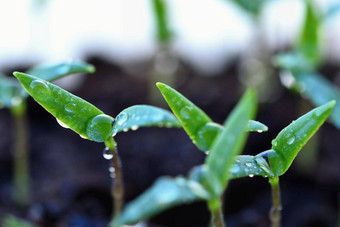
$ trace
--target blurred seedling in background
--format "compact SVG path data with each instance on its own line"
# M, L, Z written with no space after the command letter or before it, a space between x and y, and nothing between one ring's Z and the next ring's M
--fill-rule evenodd
M70 128L84 138L95 142L104 143L106 147L103 154L104 158L110 160L111 164L110 170L113 181L111 192L114 200L114 216L118 215L122 209L124 196L124 189L120 159L114 138L117 133L130 130L136 130L140 127L148 127L152 126L165 127L180 127L180 124L174 115L168 111L156 107L144 105L137 105L129 107L118 114L116 118L110 116L105 114L100 110L86 101L66 91L59 87L39 78L26 74L18 72L14 72L14 74L29 94L43 107L51 114L55 117L60 125L66 128Z
M4 75L0 75L0 108L6 108L10 110L14 121L14 147L13 154L14 158L13 179L13 197L17 204L26 205L30 202L30 181L28 157L27 127L26 112L26 101L28 94L22 87L18 81L13 78L8 77ZM82 62L72 61L74 62L67 62L50 65L43 65L34 67L28 70L28 73L45 80L52 81L71 74L80 73L92 73L96 70L92 65Z
M244 177L260 176L269 178L269 182L272 188L272 208L270 214L272 226L280 226L280 212L281 208L279 182L279 177L286 172L301 149L324 122L331 113L335 105L335 101L331 101L307 113L283 129L272 142L272 148L255 156L247 155L240 155L235 157L234 164L224 174L226 180L234 179ZM165 84L159 83L157 85L169 106L180 121L184 129L197 147L202 151L208 154L208 161L210 156L216 156L213 149L215 142L226 129L214 122L199 108L178 92ZM246 130L262 132L267 130L266 126L259 122L250 120L247 125ZM207 164L197 168L196 171L201 173L205 178L205 168L209 167L209 163L205 163ZM226 138L226 142L237 135L232 133L230 138ZM210 166L210 168L217 168L217 166Z
M162 177L155 182L150 188L136 199L125 206L121 214L111 222L111 227L116 227L128 224L133 224L139 221L147 219L165 210L175 206L201 200L206 201L211 214L211 225L218 227L224 226L222 211L222 203L221 198L228 184L228 180L229 170L233 163L234 157L241 152L245 143L247 136L247 130L249 126L249 120L254 117L256 110L256 96L254 90L248 90L226 120L223 126L212 125L205 133L201 138L199 134L200 131L195 122L202 123L208 119L198 112L202 111L191 105L189 110L183 106L181 116L177 116L177 111L174 112L187 132L189 130L192 137L199 138L194 140L195 144L205 141L199 146L211 146L210 153L203 166L195 167L187 177L179 176L175 178L167 177ZM187 100L175 96L169 95L172 101L180 105L185 104ZM163 84L158 83L157 86L164 92L171 92L171 88L167 87ZM217 137L214 141L210 141L211 136ZM182 123L184 117L186 124Z
M340 93L336 85L331 82L319 73L317 71L324 62L325 58L322 51L323 39L321 31L322 25L340 10L340 3L337 3L332 6L322 15L314 3L310 0L305 1L305 10L304 23L294 48L290 52L277 54L273 59L273 63L281 69L280 76L281 81L284 86L293 91L300 94L304 98L308 99L314 106L318 106L331 100L336 100L337 104L336 104L332 113L330 119L334 126L340 129ZM317 138L313 140L313 146L308 146L308 152L302 152L301 161L299 161L301 168L299 168L305 172L314 167L317 160L317 147L318 141ZM302 107L307 105L302 103Z
M174 32L171 26L169 14L169 8L166 0L150 0L152 6L153 18L155 33L155 38L157 42L157 48L156 53L153 59L151 69L149 73L148 86L148 96L149 100L152 104L160 106L164 105L162 98L154 84L159 81L166 83L174 87L176 81L176 77L179 72L180 64L179 60L173 50L172 45L174 36Z

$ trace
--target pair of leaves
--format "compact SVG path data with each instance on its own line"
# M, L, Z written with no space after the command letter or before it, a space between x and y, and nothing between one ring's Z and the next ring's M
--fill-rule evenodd
M205 165L194 168L186 179L182 177L176 178L162 178L154 183L150 188L136 199L127 205L119 216L112 222L112 226L116 227L125 224L132 224L138 221L146 219L171 207L185 203L193 202L197 200L204 200L209 201L214 200L222 194L227 185L226 174L232 164L234 156L240 153L245 142L247 134L246 129L249 124L249 120L253 117L256 108L254 91L249 90L243 97L239 103L234 109L224 124L222 132L220 132L212 146L211 152L208 157ZM163 84L157 84L164 96L164 88L171 88ZM175 96L179 99L172 100L177 102L186 103L187 99L183 101L181 97ZM185 184L185 191L179 193L180 187L182 191ZM159 198L167 202L159 203ZM191 111L200 111L192 107ZM194 124L196 118L194 118L191 123ZM179 178L182 185L179 185ZM187 112L191 116L194 114Z
M94 66L80 61L73 61L71 62L67 62L50 65L43 65L34 67L28 70L28 73L37 77L44 80L51 81L55 80L70 74L79 73L93 73L95 70ZM15 80L6 76L0 75L0 109L2 105L7 108L13 108L18 104L20 100L27 98L28 95L19 83Z
M29 94L42 106L57 119L59 123L63 126L71 129L84 138L97 142L103 142L117 133L131 129L135 130L139 127L146 126L155 126L180 127L180 125L176 118L169 112L155 107L143 105L139 105L127 108L120 113L115 120L111 117L107 115L90 103L76 96L53 84L33 76L19 72L15 72L14 74Z

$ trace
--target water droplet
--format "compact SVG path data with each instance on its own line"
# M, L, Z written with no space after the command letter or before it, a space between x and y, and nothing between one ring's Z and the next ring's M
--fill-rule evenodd
M169 122L167 123L165 123L165 127L167 128L171 128L173 124Z
M114 119L113 118L109 116L104 114L102 114L95 116L88 124L86 129L86 133L89 138L94 141L98 142L102 142L104 141L111 136L112 136L113 132L112 121L114 121Z
M109 160L113 158L113 155L109 149L109 148L106 147L103 152L103 157L107 160Z
M272 140L271 144L272 142L272 146L275 146L273 147L277 146L277 142L274 138L274 140Z
M239 172L240 171L240 167L237 165L233 165L230 170L231 173L235 174Z
M109 167L109 172L111 173L115 173L115 168L112 166Z
M73 113L76 109L76 104L74 103L69 103L65 105L65 111L69 113Z
M190 115L192 110L192 108L188 106L184 107L180 112L180 115L185 119L190 119Z
M321 115L324 111L324 109L318 109L315 111L315 115L318 117L321 116Z
M128 118L128 114L126 113L123 113L119 114L119 115L116 119L117 124L120 126L124 124L127 120Z
M132 127L131 125L131 130L136 131L139 127L137 125L133 125Z
M262 133L264 131L262 130L257 130L258 133Z
M251 166L252 168L252 164L247 162L246 161L245 165L250 168Z
M287 144L289 145L293 144L295 140L295 138L296 137L292 136L288 139Z
M57 121L60 126L64 128L69 128L69 127L58 119L56 118Z
M123 131L124 132L128 132L129 129L128 128L124 128Z
M207 156L208 155L210 151L206 151L204 152Z
M254 174L249 174L250 179L251 178L254 177Z
M44 81L40 80L35 80L31 82L30 87L31 91L33 94L34 98L40 101L44 100L49 96L51 95L51 91L48 85Z

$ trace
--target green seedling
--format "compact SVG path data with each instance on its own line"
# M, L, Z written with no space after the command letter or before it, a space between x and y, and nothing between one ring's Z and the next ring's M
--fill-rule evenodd
M250 176L249 177L257 176L268 177L272 187L273 201L273 207L271 213L272 226L280 226L280 213L281 207L280 203L279 182L279 177L286 172L301 149L324 122L331 113L335 105L335 101L331 101L307 113L283 129L272 142L272 149L261 153L255 156L245 155L237 155L231 168L229 168L229 172L222 168L218 167L220 159L216 157L216 161L211 163L209 168L209 161L207 166L201 167L195 171L202 172L204 181L208 182L204 185L214 185L214 188L210 188L209 191L215 191L218 195L222 187L220 186L217 179L205 177L206 171L210 169L216 168L219 172L221 178L225 179L226 182L231 179ZM210 125L215 125L205 113L182 95L165 84L158 83L157 85L171 109L178 118L187 133L200 150L204 151L209 150L213 151L213 145L216 137L220 132ZM249 121L246 130L265 131L268 128L261 123L254 121ZM221 155L211 154L208 158L217 156ZM249 128L249 126L254 126L254 128Z
M15 140L14 147L14 178L13 185L14 183L13 198L19 204L24 205L28 203L30 198L29 184L30 180L29 178L28 155L27 134L26 111L26 98L28 97L28 93L24 90L18 81L13 78L11 78L0 74L0 108L8 108L13 116L14 122L14 136ZM93 66L83 62L75 62L68 62L51 65L36 66L28 70L30 73L42 79L52 81L70 74L77 73L93 73L95 69Z
M117 115L116 119L104 113L93 105L86 101L68 92L57 86L33 76L15 71L14 74L29 94L44 108L56 118L60 125L64 127L69 128L79 134L82 138L97 142L104 142L106 147L103 154L104 158L109 159L113 168L115 169L115 178L112 187L112 193L114 200L114 216L118 215L122 208L123 203L124 189L120 161L115 141L113 137L118 133L122 131L135 130L141 127L157 126L160 127L181 127L174 115L167 111L159 108L145 105L138 105L127 108Z
M156 181L153 186L136 199L127 205L119 216L112 221L111 226L116 227L128 224L133 224L141 220L147 219L165 210L175 206L200 200L206 201L211 212L212 216L211 225L219 227L224 226L221 197L227 186L228 181L226 179L233 162L234 157L242 151L247 135L247 128L249 125L249 120L253 118L256 110L256 100L254 91L248 90L229 116L222 127L221 133L218 133L217 137L213 143L211 149L204 166L195 167L191 172L187 178L183 177L169 178L171 177L163 177ZM192 119L194 123L196 118Z

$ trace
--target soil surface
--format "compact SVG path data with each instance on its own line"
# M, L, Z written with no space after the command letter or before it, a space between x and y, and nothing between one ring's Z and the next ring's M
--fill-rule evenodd
M12 214L46 227L61 226L107 226L112 210L110 191L109 162L101 156L105 145L82 139L72 131L60 127L52 116L30 98L28 98L28 121L29 133L32 203L26 207L17 207L11 199L12 185L12 157L11 153L13 141L12 118L8 110L0 109L0 217L6 214ZM280 178L282 198L282 223L284 227L305 226L337 226L340 189L340 131L327 122L320 130L314 140L318 145L313 153L311 148L303 150L287 173ZM203 163L205 155L194 146L183 130L162 128L141 128L140 130L117 134L116 139L123 166L124 180L126 188L125 201L131 201L149 187L158 177L166 175L171 176L186 175L192 167ZM93 57L87 61L96 66L97 70L94 75L84 75L85 79L84 83L72 92L92 103L109 115L115 116L126 107L138 104L151 104L148 98L148 71L142 67L136 76L117 66L102 59ZM212 77L195 76L195 72L183 63L181 72L177 77L174 87L200 107L216 122L223 123L245 89L238 77L237 60L233 67L228 67L222 74ZM229 227L261 226L269 226L268 212L271 204L270 186L265 178L254 177L235 180L231 182L225 194L225 218ZM254 155L270 148L272 139L293 120L313 107L299 96L288 91L280 85L269 91L275 91L266 95L276 97L267 102L259 104L257 119L270 127L268 132L250 134L244 153ZM148 226L177 226L194 227L207 226L209 222L209 213L204 203L194 203L169 210L157 216L148 222ZM326 76L336 82L337 67L328 66L322 70ZM306 162L314 152L316 162ZM278 75L274 75L272 79L279 85Z

